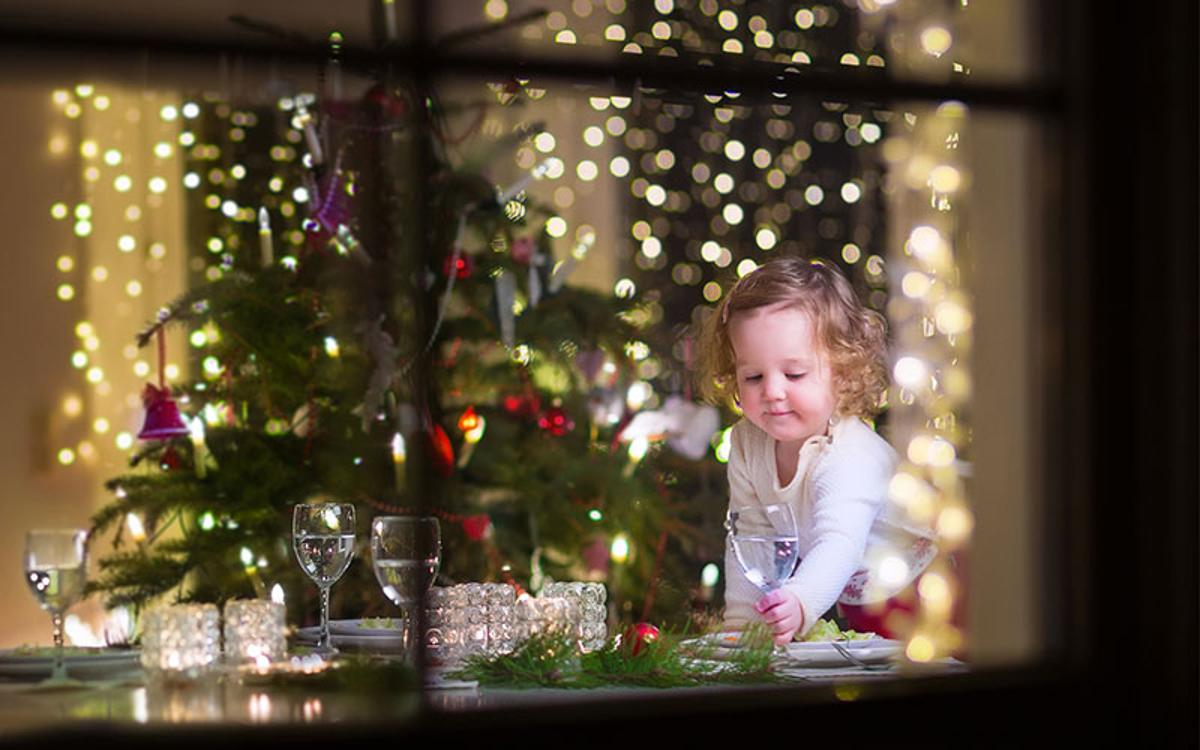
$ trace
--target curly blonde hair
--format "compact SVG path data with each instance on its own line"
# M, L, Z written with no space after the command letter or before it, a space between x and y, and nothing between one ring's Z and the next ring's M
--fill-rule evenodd
M739 280L720 305L713 309L701 320L696 368L697 386L702 397L710 403L731 405L737 403L736 356L729 334L729 321L736 313L784 303L804 311L813 323L816 338L828 358L834 383L837 415L868 418L880 412L882 397L888 386L886 323L880 314L862 305L849 282L835 267L822 261L790 257L770 261Z

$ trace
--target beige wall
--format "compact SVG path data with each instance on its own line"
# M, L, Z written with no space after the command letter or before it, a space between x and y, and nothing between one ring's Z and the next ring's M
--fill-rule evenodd
M47 135L56 116L46 86L22 85L10 79L0 81L0 104L6 113L0 156L7 175L3 198L6 247L0 258L5 313L0 324L7 351L0 398L8 427L0 432L0 474L5 478L0 491L5 523L0 524L0 602L4 602L4 616L0 618L0 645L49 640L49 619L36 605L22 579L23 532L32 527L85 526L96 495L96 480L88 471L64 471L56 469L53 436L62 426L60 402L64 393L77 386L78 373L69 367L75 318L71 305L56 303L54 295L59 275L54 262L64 246L50 219L49 208L53 201L73 190L77 177L70 160L52 159L47 147Z
M1 432L4 485L0 492L6 522L0 528L0 598L7 606L0 623L0 646L50 641L49 618L37 608L22 579L23 534L29 528L88 526L90 515L108 499L102 481L126 469L126 453L117 448L114 437L122 431L137 435L143 414L137 395L144 380L132 370L138 359L154 365L150 351L131 352L126 349L157 308L182 290L184 268L178 161L153 157L154 143L173 139L176 128L156 116L166 96L101 84L95 92L110 99L105 109L84 103L81 116L71 120L51 98L52 90L75 85L74 77L23 84L11 79L0 81L0 104L8 115L0 150L10 178L4 189L7 249L3 256L4 336L9 352L2 396L9 427ZM72 352L84 349L75 329L80 320L92 323L100 347L89 352L90 364L103 368L104 383L92 384L70 363ZM49 207L60 200L71 209L84 201L93 208L91 235L75 237L72 219L53 220ZM71 610L99 630L103 615L97 602L90 601ZM184 366L182 333L169 338L170 361ZM156 175L168 180L167 192L158 196L147 191L150 178ZM77 296L64 302L56 297L56 288L63 282L72 283ZM97 572L94 558L107 549L107 539L93 540L91 573ZM125 234L134 238L137 247L130 253L118 250L117 239ZM74 417L64 410L64 399L76 396L83 409ZM78 457L70 466L58 463L58 451L70 447ZM100 157L82 157L80 143L95 140ZM127 174L133 186L125 193L113 189L113 179ZM105 164L102 153L111 148L122 152L120 165ZM56 259L66 254L76 263L68 273L57 269ZM157 241L167 250L161 259L150 258L146 249ZM82 171L91 165L99 169L96 180L84 180ZM138 295L130 294L126 283L136 278L143 286ZM108 274L98 281L91 270L102 265ZM103 433L93 426L100 417L109 422ZM129 206L138 206L140 214L127 214Z

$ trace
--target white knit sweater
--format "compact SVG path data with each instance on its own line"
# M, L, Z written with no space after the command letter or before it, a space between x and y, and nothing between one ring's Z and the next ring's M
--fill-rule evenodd
M855 417L836 421L828 434L811 438L801 447L797 472L786 486L779 485L774 439L745 419L734 425L729 463L730 508L734 510L747 505L785 503L792 506L797 524L801 563L785 586L799 598L805 614L801 636L839 600L855 604L882 600L906 587L927 566L936 553L932 531L908 524L901 511L886 499L897 460L896 452L864 422ZM752 607L763 594L746 579L727 544L725 559L726 592L725 627L736 630L760 618ZM879 575L881 563L890 557L886 575Z

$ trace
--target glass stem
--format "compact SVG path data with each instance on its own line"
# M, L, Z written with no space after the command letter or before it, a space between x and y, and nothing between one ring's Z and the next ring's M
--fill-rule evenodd
M329 604L330 594L329 587L321 587L321 627L319 641L318 641L320 649L327 650L331 648L331 641L329 629Z
M402 632L401 636L402 644L402 650L406 658L410 658L410 646L412 639L412 625L410 617L411 609L407 607L398 605L399 607L402 624Z
M64 651L64 639L63 616L61 612L57 611L51 611L53 641L55 649L54 664L51 679L65 676Z

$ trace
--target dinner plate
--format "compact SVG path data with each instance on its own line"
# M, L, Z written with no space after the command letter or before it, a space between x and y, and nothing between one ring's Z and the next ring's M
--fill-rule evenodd
M131 649L96 649L81 653L75 648L63 655L68 677L80 679L93 679L109 677L139 669L139 652ZM50 676L54 662L53 650L49 648L41 648L31 651L18 649L0 650L0 677L10 678L37 679Z
M852 662L843 655L828 641L815 641L813 642L793 642L786 646L788 661L791 665L815 667L838 667L853 666ZM886 663L902 653L903 643L899 641L880 638L837 642L857 659L866 664Z
M390 637L397 638L401 636L402 622L397 618L373 618L367 619L330 620L330 633L338 635L360 637ZM311 628L315 632L320 628Z
M332 645L336 648L376 651L402 651L403 647L402 631L398 628L383 628L361 627L362 620L339 620L330 622L330 633ZM296 640L305 643L314 644L319 640L320 626L299 628L296 633Z
M792 666L815 667L838 667L855 666L828 641L807 642L791 642L786 647L787 663ZM869 664L884 663L902 653L903 644L899 641L880 638L861 639L837 642L861 662ZM709 634L683 642L688 646L712 651L711 658L729 658L721 656L741 647L741 632L733 631Z
M708 634L683 641L681 645L698 648L709 648L732 649L740 648L743 635L741 631L727 631Z

